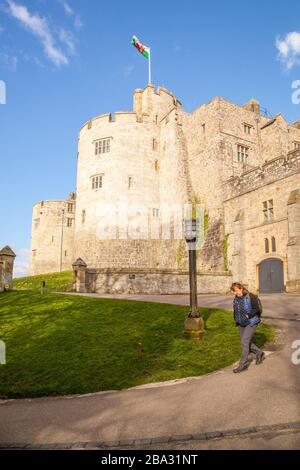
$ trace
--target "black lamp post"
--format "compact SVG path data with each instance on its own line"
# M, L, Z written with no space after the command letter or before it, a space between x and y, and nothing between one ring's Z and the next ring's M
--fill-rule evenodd
M185 222L185 239L187 243L189 252L189 278L190 300L190 310L184 325L184 336L191 338L201 338L204 332L204 322L198 310L197 293L197 277L196 254L196 246L199 234L199 221L196 219L187 219Z
M65 211L66 210L62 209L61 217L61 238L60 255L60 272L62 272L63 258L63 247L64 229L64 219Z

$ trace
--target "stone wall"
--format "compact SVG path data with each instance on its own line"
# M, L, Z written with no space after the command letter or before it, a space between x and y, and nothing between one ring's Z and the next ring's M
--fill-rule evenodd
M14 262L16 255L9 246L6 246L0 250L0 292L7 290L13 290L13 278Z
M187 267L187 252L183 247L185 243L171 232L168 240L163 233L166 225L163 219L163 206L174 205L181 207L188 202L200 202L204 205L208 222L205 241L197 256L197 264L199 272L209 272L218 276L218 272L233 270L234 274L253 286L257 284L255 274L258 253L262 256L262 239L275 233L278 241L278 256L285 260L287 256L288 225L286 204L290 191L297 188L300 151L292 151L300 138L299 122L290 126L280 114L271 119L261 114L259 103L253 98L242 107L218 96L190 113L185 112L176 96L165 88L149 85L144 89L134 90L132 111L99 115L82 126L78 138L77 198L74 227L66 227L62 263L60 257L61 212L67 201L46 201L35 206L33 213L31 274L59 270L61 263L64 269L69 269L75 258L82 258L90 266L100 269L131 269L185 271ZM261 225L261 203L269 198L276 200L276 227ZM95 155L95 141L110 138L110 152ZM238 162L238 146L247 148L248 162ZM92 188L92 177L101 174L102 188ZM280 194L284 205L276 197Z
M30 274L35 275L45 273L64 271L70 269L74 258L74 239L75 217L75 208L76 204L75 195L71 192L70 199L61 201L42 201L38 203L33 207L32 220L32 231L30 261Z
M177 137L178 117L181 113L181 105L175 96L163 88L156 89L150 84L145 90L136 90L134 97L134 112L115 113L113 120L109 115L99 116L83 127L79 133L75 243L74 258L81 257L90 265L106 268L111 267L172 268L177 266L176 255L178 241L169 239L163 240L162 233L161 204L177 204L182 206L186 191L181 189L181 152L176 145ZM95 141L103 138L111 138L110 152L95 156ZM102 188L92 188L91 179L94 175L102 175ZM159 209L159 216L153 215L153 209ZM158 232L153 235L152 230L158 226Z
M254 291L259 289L258 266L263 260L270 258L276 258L283 261L284 269L284 284L288 287L289 281L293 280L296 287L299 274L298 268L300 253L298 242L300 234L300 222L295 223L298 205L289 204L291 193L300 189L300 150L289 153L288 158L280 157L246 173L238 178L233 178L224 185L224 192L226 199L224 203L224 213L225 233L228 238L228 251L229 267L235 280L245 283ZM269 221L264 220L263 202L273 200L274 210L274 219ZM266 253L265 244L265 239L269 240L269 253ZM272 237L275 238L276 247L275 251L272 250Z
M187 271L171 270L144 270L140 269L132 270L122 269L118 270L114 269L86 269L86 275L85 292L139 294L143 293L152 294L189 294L189 276ZM198 293L221 293L229 291L232 280L231 276L226 272L218 272L214 273L199 273L197 277L198 289Z
M225 200L239 196L255 189L259 189L264 187L275 181L283 179L299 172L300 164L300 149L288 152L287 156L283 155L267 162L238 176L233 176L223 184L223 199Z

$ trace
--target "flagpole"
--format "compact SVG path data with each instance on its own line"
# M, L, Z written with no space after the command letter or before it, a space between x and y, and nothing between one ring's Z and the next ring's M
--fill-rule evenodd
M149 84L151 84L151 48L149 48L149 65L148 63L149 69L149 75L148 80L149 78Z

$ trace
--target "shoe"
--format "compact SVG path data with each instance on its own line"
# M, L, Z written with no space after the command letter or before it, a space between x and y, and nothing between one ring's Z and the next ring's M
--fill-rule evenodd
M265 358L265 353L262 351L257 355L256 360L256 365L258 365L262 363Z
M232 371L235 373L239 373L247 370L250 364L248 363L247 363L243 366L239 366L235 369Z

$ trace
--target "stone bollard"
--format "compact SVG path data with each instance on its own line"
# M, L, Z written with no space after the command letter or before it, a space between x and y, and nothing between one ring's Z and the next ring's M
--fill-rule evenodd
M76 292L81 293L85 293L87 292L86 281L86 276L87 266L85 262L80 258L79 258L72 264L73 270L73 287L75 291Z
M184 327L184 331L183 333L185 338L190 339L202 339L202 338L204 334L204 321L202 317L190 317L190 316L185 320Z

